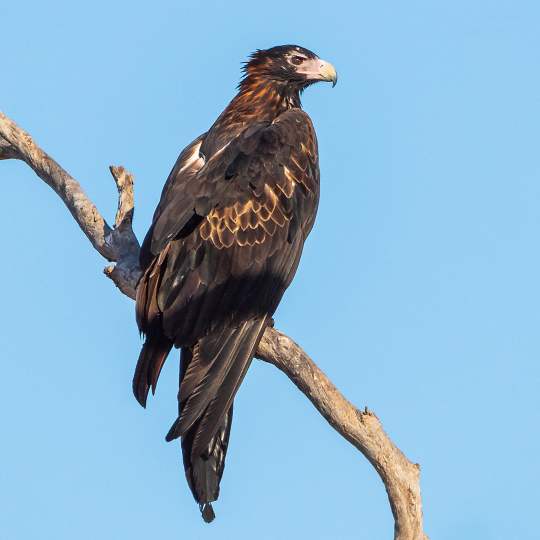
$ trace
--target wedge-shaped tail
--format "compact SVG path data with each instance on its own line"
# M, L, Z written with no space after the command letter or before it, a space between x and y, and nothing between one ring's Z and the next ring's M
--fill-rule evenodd
M167 442L181 437L184 467L188 483L195 499L199 504L204 520L210 522L215 518L211 503L218 498L220 481L223 473L231 426L233 399L250 365L259 342L271 318L265 315L222 327L202 338L193 347L182 349L180 370L179 415L166 436ZM138 401L144 406L150 388L154 389L165 359L172 345L171 341L162 339L157 342L147 339L141 352L134 379L133 388Z

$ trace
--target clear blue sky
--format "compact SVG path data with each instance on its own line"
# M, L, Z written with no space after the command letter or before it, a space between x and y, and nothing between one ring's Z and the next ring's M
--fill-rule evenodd
M323 194L317 223L306 247L301 267L277 314L277 326L297 339L352 402L374 410L408 458L421 463L426 529L432 539L538 539L537 516L540 497L540 341L540 157L540 6L534 1L273 2L107 2L98 0L88 3L35 1L3 5L0 106L81 182L106 217L113 219L116 192L106 166L121 163L136 174L136 232L143 236L166 177L181 148L209 126L235 92L240 64L253 49L293 42L308 47L335 64L341 78L335 89L322 84L308 89L303 101L318 130ZM368 462L334 432L284 376L274 368L256 361L239 393L228 460L215 522L205 526L185 483L178 446L163 441L176 409L177 358L171 357L146 412L131 396L131 377L140 346L132 305L100 274L105 262L95 253L55 194L20 162L0 162L0 226L2 243L0 333L2 364L0 471L0 539L103 540L161 538L210 539L390 539L393 523L383 486Z

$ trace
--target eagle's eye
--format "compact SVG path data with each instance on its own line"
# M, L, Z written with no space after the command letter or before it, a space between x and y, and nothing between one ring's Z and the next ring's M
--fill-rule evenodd
M296 55L294 55L293 57L292 55L291 62L295 65L300 65L305 59L304 57Z

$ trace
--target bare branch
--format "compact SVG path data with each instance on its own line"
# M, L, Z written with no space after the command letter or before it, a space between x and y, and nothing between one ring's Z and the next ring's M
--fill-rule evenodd
M428 540L422 528L422 505L419 482L419 465L411 463L387 436L375 414L366 410L360 411L347 401L304 351L292 340L274 328L267 328L257 351L257 357L272 364L285 373L336 431L358 449L376 469L385 486L395 521L395 540ZM112 279L122 292L131 298L135 298L136 285L140 276L140 270L138 262L139 244L132 230L132 221L134 210L133 176L122 167L111 166L110 171L116 183L119 196L114 228L109 226L86 195L77 181L36 145L32 138L0 111L0 159L19 159L24 161L58 194L94 247L104 258L117 264L105 267L105 274Z
M132 229L132 222L134 210L133 176L121 166L111 166L110 171L115 181L119 195L117 212L115 218L115 227L105 240L112 246L117 254L117 264L106 267L104 271L106 275L112 279L124 294L131 298L135 298L136 285L140 276L139 257L139 243Z
M35 172L43 180L60 196L83 231L87 236L96 250L108 260L114 260L114 255L105 242L105 236L110 232L110 228L101 216L93 203L89 200L78 182L73 178L49 156L36 145L32 138L12 121L0 112L0 136L16 150L19 158L27 163Z
M123 226L131 226L134 212L134 189L133 191L134 181L133 176L121 166L110 166L109 168L116 184L119 196L117 212L115 218L115 228L120 228Z
M312 403L319 412L339 434L345 438L361 452L376 469L385 486L395 520L395 540L427 540L422 528L422 505L419 482L419 465L409 462L402 452L395 446L384 431L378 418L369 410L360 411L347 400L301 348L291 339L275 329L269 329L264 333L257 352L257 357L272 364L282 371Z
M114 230L110 227L87 196L78 182L53 159L35 144L31 136L22 129L4 114L0 111L0 158L5 159L19 159L25 161L43 181L49 185L61 198L82 230L99 253L107 260L118 264L106 268L105 272L125 294L134 299L136 285L140 272L137 261L139 245L131 227L131 222L133 215L133 177L121 167L110 167L118 188L119 194L119 206Z

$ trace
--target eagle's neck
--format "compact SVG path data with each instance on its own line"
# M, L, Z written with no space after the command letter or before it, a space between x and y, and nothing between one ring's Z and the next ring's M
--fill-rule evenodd
M254 76L249 76L244 79L241 84L237 95L232 101L227 109L235 110L241 114L251 115L256 114L262 119L270 121L274 119L280 114L288 109L301 107L300 94L300 90L295 86L279 81L270 80L265 78Z
M271 122L288 109L301 107L300 90L289 85L257 77L246 77L241 84L238 93L222 113L209 131L201 149L207 158L234 138L251 124L261 122Z

